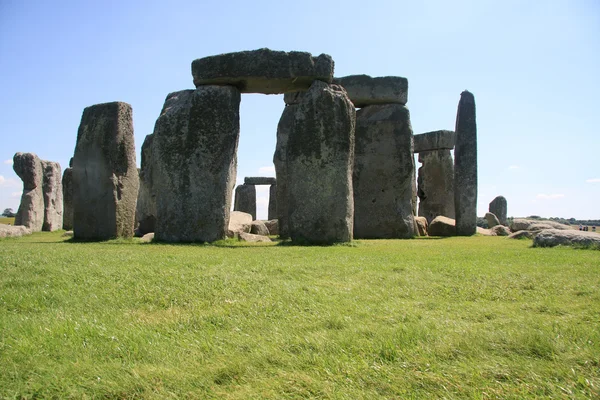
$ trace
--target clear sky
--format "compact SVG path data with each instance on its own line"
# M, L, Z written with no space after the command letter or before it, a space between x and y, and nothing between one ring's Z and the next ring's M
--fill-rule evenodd
M42 159L59 162L64 169L72 156L82 111L86 106L111 101L125 101L133 106L137 159L145 136L151 133L167 93L192 87L191 60L221 53L262 48L330 54L335 61L335 75L405 76L409 82L408 102L414 133L454 128L459 93L468 88L475 96L477 106L479 199L478 216L483 216L494 196L503 195L508 199L508 215L600 219L600 4L598 0L499 1L471 0L375 1L268 1L264 0L196 1L46 1L0 0L0 208L18 208L23 185L11 168L14 152L34 152ZM278 121L284 106L282 96L242 95L241 131L238 155L238 183L246 176L274 176L272 162ZM259 191L259 218L266 218L267 188Z

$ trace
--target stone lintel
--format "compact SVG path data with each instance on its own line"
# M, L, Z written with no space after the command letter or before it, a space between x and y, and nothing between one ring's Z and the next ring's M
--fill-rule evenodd
M276 178L272 177L245 177L244 180L244 184L247 185L269 185L276 184Z
M455 145L455 135L454 131L444 130L439 130L416 135L414 135L414 153L418 153L427 151L447 149L453 149Z

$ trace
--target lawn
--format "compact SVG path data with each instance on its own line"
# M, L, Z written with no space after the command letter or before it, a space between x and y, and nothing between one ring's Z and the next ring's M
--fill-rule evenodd
M268 245L170 245L118 240L100 243L73 243L56 232L0 240L0 398L213 398L236 399L291 398L369 399L378 398L598 398L600 394L600 251L565 248L531 248L531 241L488 237L433 239L360 241L348 246L306 247Z

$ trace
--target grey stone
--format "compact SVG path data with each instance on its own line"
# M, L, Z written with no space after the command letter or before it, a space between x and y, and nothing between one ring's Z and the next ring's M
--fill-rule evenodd
M522 238L532 239L536 234L536 232L529 231L525 230L519 230L508 235L507 238L512 239L524 239Z
M268 214L268 218L269 220L276 219L277 217L277 186L276 184L272 184L269 189L269 193Z
M277 182L276 192L277 214L280 238L284 239L289 238L288 222L288 208L289 196L287 182L288 178L287 167L287 146L288 140L297 109L299 105L287 105L284 109L277 128L277 134L276 147L273 159L276 172Z
M263 221L265 225L268 230L270 235L279 235L278 219L271 219L271 220Z
M272 241L269 237L261 235L251 234L252 233L241 232L238 236L238 237L240 241L249 242L272 242Z
M454 191L454 169L452 157L449 150L434 150L419 153L418 160L422 165L418 170L418 192L419 202L418 215L426 218L429 224L436 217L440 215L450 218L455 218Z
M276 178L274 177L245 177L244 180L244 184L251 185L271 185L276 184Z
M254 220L256 221L252 221L251 226L250 233L258 235L267 236L270 234L270 233L264 222L263 222L259 220Z
M484 216L484 217L486 220L489 228L492 228L498 225L501 225L496 215L492 214L494 213L487 212Z
M442 216L438 216L429 224L428 231L429 236L442 236L444 237L455 236L456 234L455 220L453 219Z
M492 200L489 204L489 211L495 215L496 215L501 225L507 225L507 200L502 196L498 196Z
M151 134L146 136L141 149L141 166L139 175L140 183L137 200L136 215L136 219L138 224L137 229L138 234L142 236L150 232L155 232L157 211L156 210L156 197L153 186L153 163L152 148L154 135Z
M147 243L151 242L154 240L155 234L154 232L150 232L145 234L141 237L140 242Z
M446 130L438 130L440 131L435 131L414 135L414 152L418 153L437 150L450 150L454 149L455 143L455 132Z
M252 223L253 219L251 215L247 213L238 211L234 211L230 213L227 236L229 237L233 237L243 232L250 233Z
M480 227L476 227L476 233L479 234L486 236L497 236L495 231L493 231L493 230Z
M71 167L64 169L62 180L63 202L63 229L67 231L72 230L73 226L73 169Z
M570 226L558 223L559 222L543 220L517 219L515 219L511 222L510 227L511 231L515 232L523 230L534 231L538 231L544 229L552 229L569 230L573 230Z
M413 193L414 160L413 153L412 131L408 109L401 104L389 104L387 105L371 105L358 110L356 114L355 157L353 173L354 208L354 238L409 238L414 236Z
M501 225L497 225L490 229L496 236L509 236L511 233L510 229L508 227Z
M354 158L355 109L342 87L315 81L297 106L287 145L288 224L289 234L293 241L311 243L351 242L353 236L353 219L354 215L352 177Z
M43 172L43 185L44 207L44 221L42 229L44 231L55 231L63 228L63 193L62 186L61 167L59 163L55 162L41 160Z
M121 102L113 102L90 106L84 109L78 132L73 164L73 230L75 239L94 240L103 240L118 237L132 237L134 232L134 223L139 181L136 163L132 114L131 105Z
M371 105L390 104L399 104L403 105L407 104L408 84L407 78L394 76L377 77L373 77L366 75L352 75L350 76L334 78L333 83L344 87L351 102L358 108L360 108Z
M417 216L413 219L415 219L416 234L419 236L428 236L428 222L426 218L421 216Z
M212 242L226 237L237 165L237 149L239 137L239 116L240 92L232 86L203 86L195 90L185 90L168 95L162 112L155 125L153 144L153 172L154 192L156 196L157 218L155 231L157 240L169 242Z
M575 245L587 247L588 246L596 246L600 247L600 235L599 233L574 230L550 229L546 229L538 232L533 241L533 247L553 247L559 245L566 245L568 246Z
M462 91L458 107L456 122L456 141L454 153L454 187L456 230L457 236L470 236L476 232L476 226L477 189L478 185L477 178L477 140L476 111L474 95L467 91Z
M13 169L23 182L23 192L18 210L15 217L15 225L22 225L30 229L34 232L41 231L44 223L44 206L43 183L43 170L41 161L34 153L19 153L14 154L13 161Z
M286 105L293 105L298 104L300 103L305 92L306 91L298 91L294 92L289 92L284 94L284 101Z
M18 225L12 226L13 225L0 224L0 238L13 237L19 237L24 235L28 235L32 233L32 230L22 225Z
M279 94L288 92L308 89L315 80L331 82L333 77L334 63L329 55L324 54L314 57L309 53L303 52L291 52L275 51L265 48L257 50L237 52L217 55L194 60L192 64L192 72L194 85L198 87L202 85L230 85L235 86L243 93Z
M256 218L256 190L255 185L251 184L245 184L243 185L238 185L235 190L234 207L234 211L239 211L251 214L254 221Z

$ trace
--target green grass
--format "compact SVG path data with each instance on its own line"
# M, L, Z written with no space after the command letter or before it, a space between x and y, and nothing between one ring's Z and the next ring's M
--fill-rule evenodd
M93 243L72 243L57 232L0 240L0 398L222 398L229 399L306 398L362 399L385 398L597 398L600 394L600 251L565 248L535 249L528 240L509 240L498 237L363 241L347 246L313 247L246 245L225 241L216 246L141 244L136 239Z
M15 217L6 217L0 216L0 224L7 224L14 225L14 223Z

